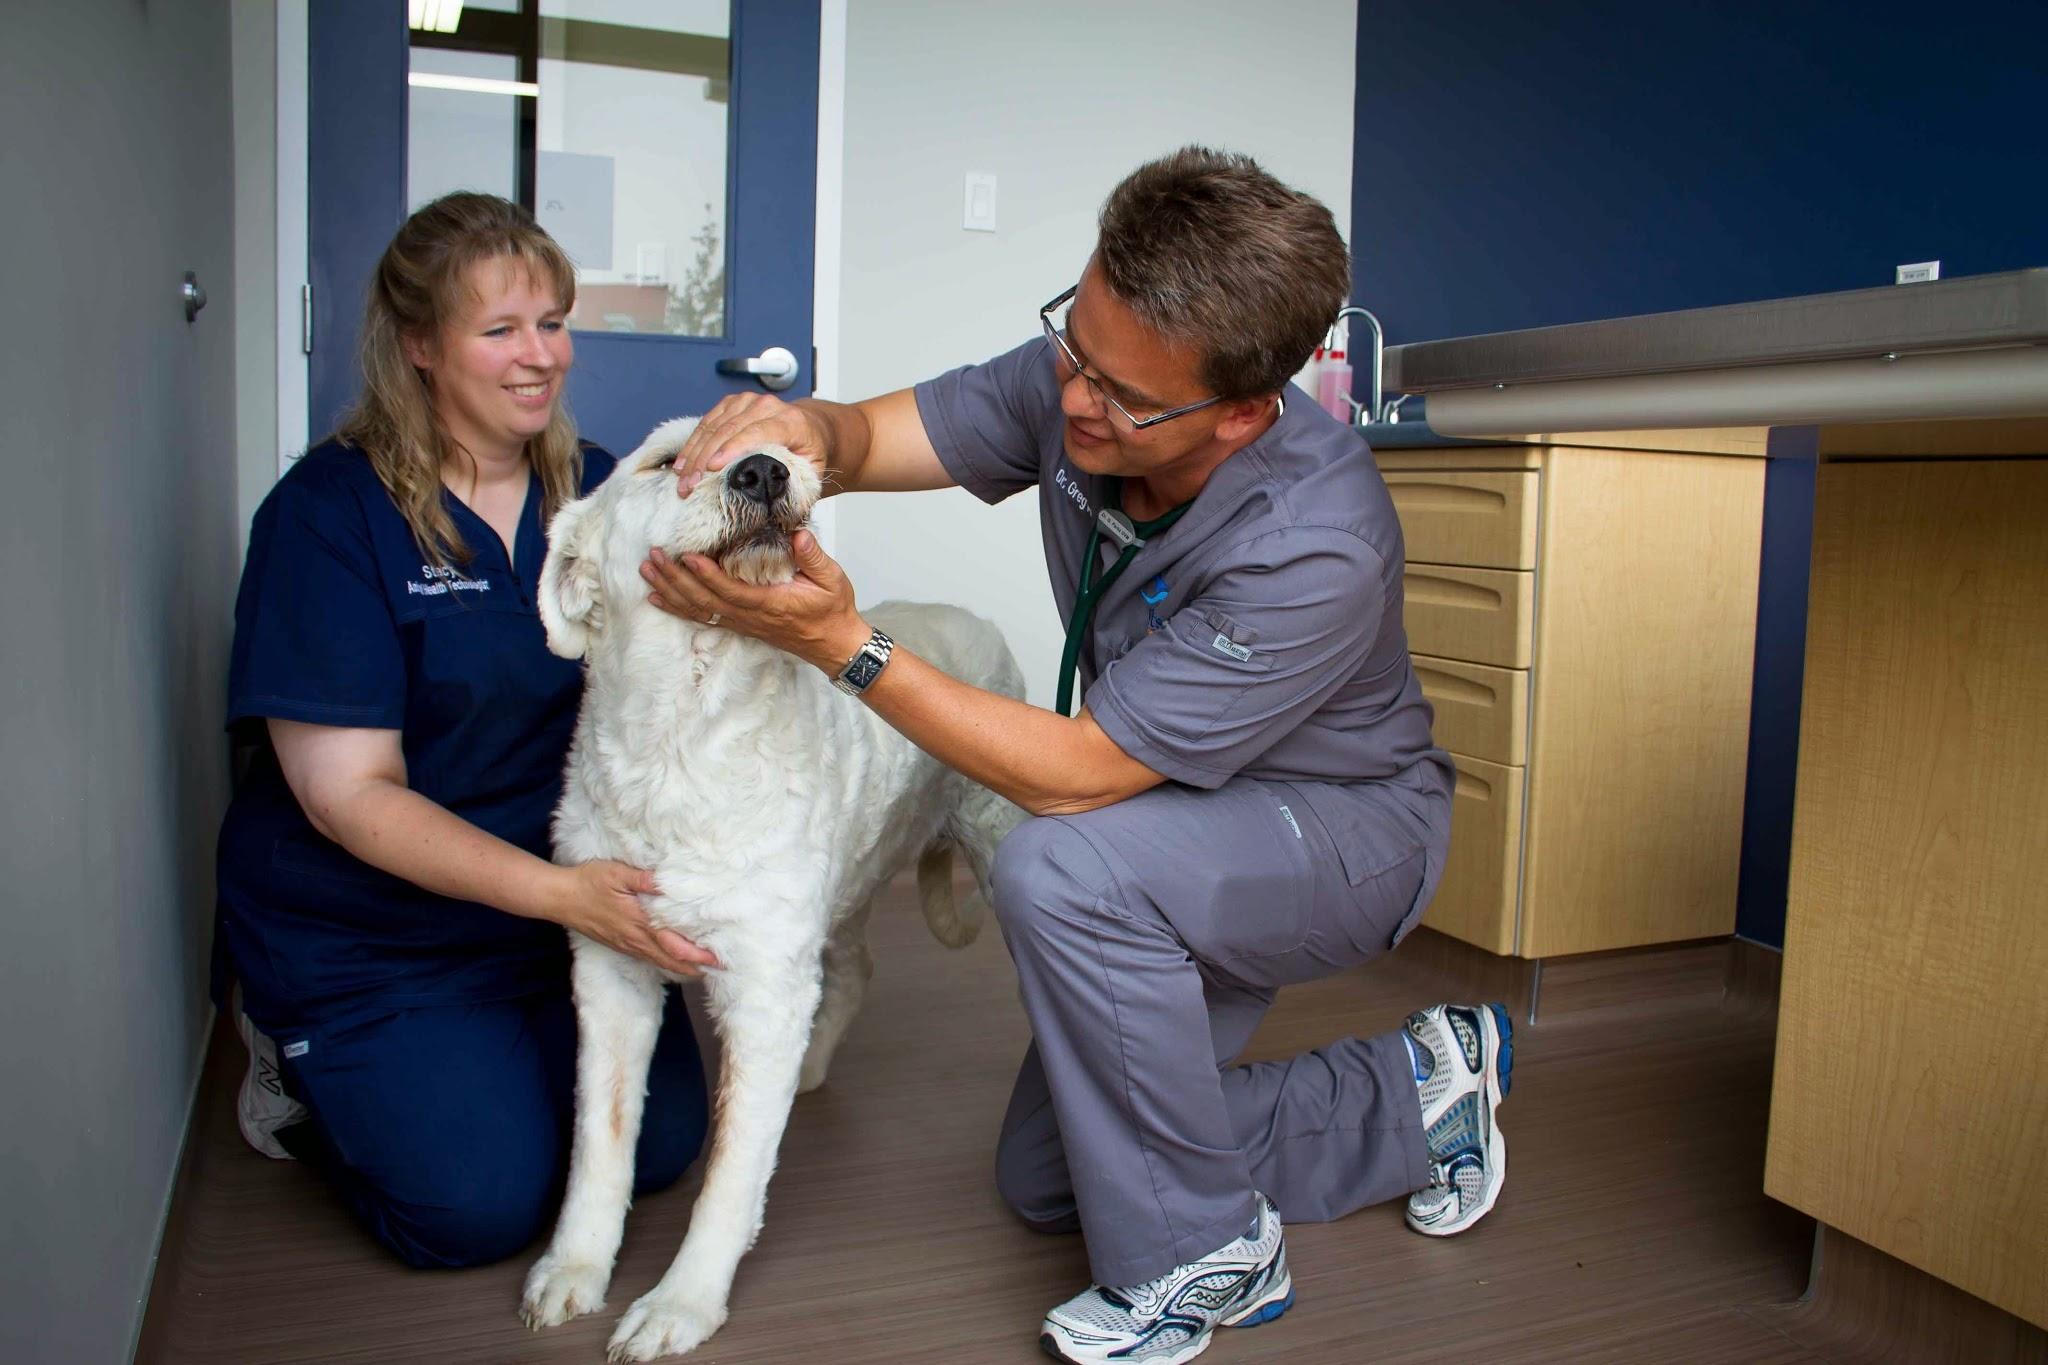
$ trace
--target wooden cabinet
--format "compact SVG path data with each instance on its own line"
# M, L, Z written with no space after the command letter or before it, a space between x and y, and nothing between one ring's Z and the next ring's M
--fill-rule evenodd
M2048 846L2048 459L2006 458L2012 448L2048 453L2048 421L2028 426L1967 423L1823 434L1853 456L1818 469L1813 566L1786 942L1765 1186L1778 1199L2037 1325L2048 1328ZM1918 450L1926 460L1888 458Z
M1402 522L1408 558L1404 618L1421 686L1437 710L1436 737L1458 763L1452 846L1443 883L1423 923L1499 954L1535 958L1730 934L1735 921L1759 569L1764 462L1744 456L1549 444L1376 451Z

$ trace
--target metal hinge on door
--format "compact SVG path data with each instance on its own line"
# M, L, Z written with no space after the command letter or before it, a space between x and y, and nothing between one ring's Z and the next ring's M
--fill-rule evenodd
M313 350L313 327L312 286L306 282L301 289L301 349L303 354L310 356Z

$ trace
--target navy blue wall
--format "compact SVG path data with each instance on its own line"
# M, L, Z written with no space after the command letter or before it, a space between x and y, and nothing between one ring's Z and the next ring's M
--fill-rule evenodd
M1816 467L1810 431L1784 434L1806 440L1807 449L1767 461L1758 614L1736 932L1757 941L1781 947L1784 938L1812 534Z
M1520 0L1448 0L1434 5L1360 5L1353 211L1354 299L1380 316L1390 344L1893 283L1896 264L1940 259L1944 278L2048 264L2048 4L1977 3L1932 10L1884 0L1861 5L1733 2L1660 4L1590 0L1548 6ZM1810 459L1772 458L1768 473L1738 933L1782 945L1813 493Z
M371 280L387 243L406 217L406 110L409 34L404 6L314 3L308 15L308 265L313 291L313 348L309 361L309 442L319 442L334 430L361 385L355 349Z
M1393 343L1893 283L1895 264L1940 259L1944 278L2048 264L2048 4L1964 3L1935 11L1885 0L1856 6L1802 3L1448 0L1434 5L1361 5L1352 224L1356 299L1379 314Z

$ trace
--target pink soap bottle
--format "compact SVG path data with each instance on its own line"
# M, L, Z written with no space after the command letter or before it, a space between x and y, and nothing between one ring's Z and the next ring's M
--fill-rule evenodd
M1317 374L1319 405L1340 421L1349 424L1353 419L1350 393L1354 369L1346 362L1344 350L1330 349Z

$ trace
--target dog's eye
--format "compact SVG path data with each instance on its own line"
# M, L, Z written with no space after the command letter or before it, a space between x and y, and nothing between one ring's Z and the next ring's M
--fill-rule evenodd
M657 470L673 469L681 451L676 451L663 456L652 464L646 467L646 472L651 472Z

